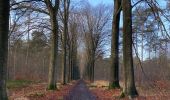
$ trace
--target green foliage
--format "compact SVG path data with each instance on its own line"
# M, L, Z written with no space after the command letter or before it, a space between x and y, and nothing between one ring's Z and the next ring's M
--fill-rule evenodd
M7 88L10 89L17 88L21 88L29 85L33 83L32 81L24 80L8 80L7 83Z
M42 32L34 31L32 34L32 40L30 42L30 46L32 49L32 51L39 51L43 50L43 48L47 46L47 40L46 35Z

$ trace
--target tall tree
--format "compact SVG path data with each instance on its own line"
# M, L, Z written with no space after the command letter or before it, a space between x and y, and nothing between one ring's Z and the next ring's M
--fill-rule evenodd
M0 0L0 100L8 100L6 89L6 81L7 67L7 63L8 47L8 42L9 26L9 6L10 8L9 4L9 0Z
M133 98L134 97L138 95L135 85L134 76L134 68L133 64L132 49L132 11L131 0L122 0L123 17L123 56L124 70L124 74L125 84L124 88L123 93L125 96L129 96Z
M121 5L121 0L114 0L114 11L112 25L112 35L111 50L111 68L110 72L111 70L109 86L110 89L114 88L118 88L120 87L119 82L119 25L120 21Z
M77 49L78 45L77 41L78 37L78 20L77 20L78 18L76 14L72 13L70 13L69 27L69 31L67 44L69 49L68 48L69 61L69 65L68 72L69 70L68 75L68 81L73 80L77 80L78 78L76 74L76 68L78 68L77 63Z
M83 10L82 15L83 21L81 21L83 33L84 33L84 42L87 56L86 54L86 68L87 66L85 73L86 71L87 77L92 82L94 82L94 72L95 62L98 57L102 54L103 54L103 46L104 46L106 42L105 38L109 37L108 36L107 32L107 28L106 28L109 23L111 15L109 7L104 6L106 5L101 4L95 7L93 7L89 4L87 4Z
M64 21L63 19L64 25L64 34L63 39L64 37L63 42L63 51L64 49L63 54L63 84L66 84L66 75L67 77L66 73L66 69L67 71L66 67L66 63L67 49L66 51L67 47L66 44L68 40L67 41L68 31L68 22L69 12L70 0L64 0Z
M56 85L56 80L55 75L56 75L55 73L56 69L56 65L58 53L58 33L59 33L58 29L59 29L57 17L59 7L60 1L61 0L55 0L55 4L53 4L53 2L49 0L45 0L45 3L49 12L50 18L51 27L52 31L52 36L51 51L50 63L49 70L49 76L48 85L48 89L52 90L57 88Z

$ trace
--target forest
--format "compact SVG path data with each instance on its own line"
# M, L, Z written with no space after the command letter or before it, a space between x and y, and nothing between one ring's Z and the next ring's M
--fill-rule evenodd
M0 100L170 100L170 0L0 0Z

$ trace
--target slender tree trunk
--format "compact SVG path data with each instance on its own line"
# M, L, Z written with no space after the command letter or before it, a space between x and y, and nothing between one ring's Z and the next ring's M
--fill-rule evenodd
M43 74L41 75L45 76L45 66L46 58L47 57L43 56L43 68L42 72ZM43 79L45 79L44 77Z
M112 26L112 38L111 53L111 68L110 72L111 70L109 86L110 89L115 88L120 88L119 81L119 26L120 16L121 0L114 0L114 12Z
M6 84L7 64L8 48L8 42L9 26L9 0L0 0L0 100L8 100L6 89Z
M78 66L77 66L77 36L76 35L74 35L74 37L72 38L73 40L72 40L72 46L73 46L72 48L73 48L73 51L72 51L72 65L74 69L73 73L74 72L74 80L77 80L78 79L78 74L77 73L78 73ZM74 33L75 34L75 33Z
M133 64L132 47L132 13L131 0L122 0L123 16L123 56L124 70L125 84L124 88L123 93L125 96L129 96L133 98L134 97L138 95L135 85L134 76L134 68Z
M142 32L141 37L142 35L141 39L142 43L141 44L141 60L143 63L143 58L144 46L144 25L142 25Z
M151 60L151 46L149 44L148 53L149 58L147 59Z
M95 60L95 52L92 57L91 66L91 81L93 84L94 80L94 72Z
M71 62L71 80L74 80L74 72L73 59L73 47L71 43L71 60L70 58Z
M16 58L17 54L17 46L18 48L17 44L15 48L14 46L14 50L13 53L14 51L13 56L13 78L15 81L16 77L16 60L17 56Z
M27 47L26 54L25 58L26 56L25 61L25 66L27 69L29 60L29 55L30 41L30 14L28 17L28 30L27 43Z
M91 72L91 65L92 67L91 62L91 56L92 55L88 54L88 60L87 64L88 70L88 78L90 82L91 80L91 75L92 77Z
M68 82L72 81L71 80L71 53L70 46L69 44L68 57L69 61L68 72Z

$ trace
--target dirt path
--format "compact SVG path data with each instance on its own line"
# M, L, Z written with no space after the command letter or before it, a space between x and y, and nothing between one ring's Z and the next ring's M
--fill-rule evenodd
M91 93L83 80L80 80L70 92L68 95L69 96L64 97L64 100L96 100L96 97Z

